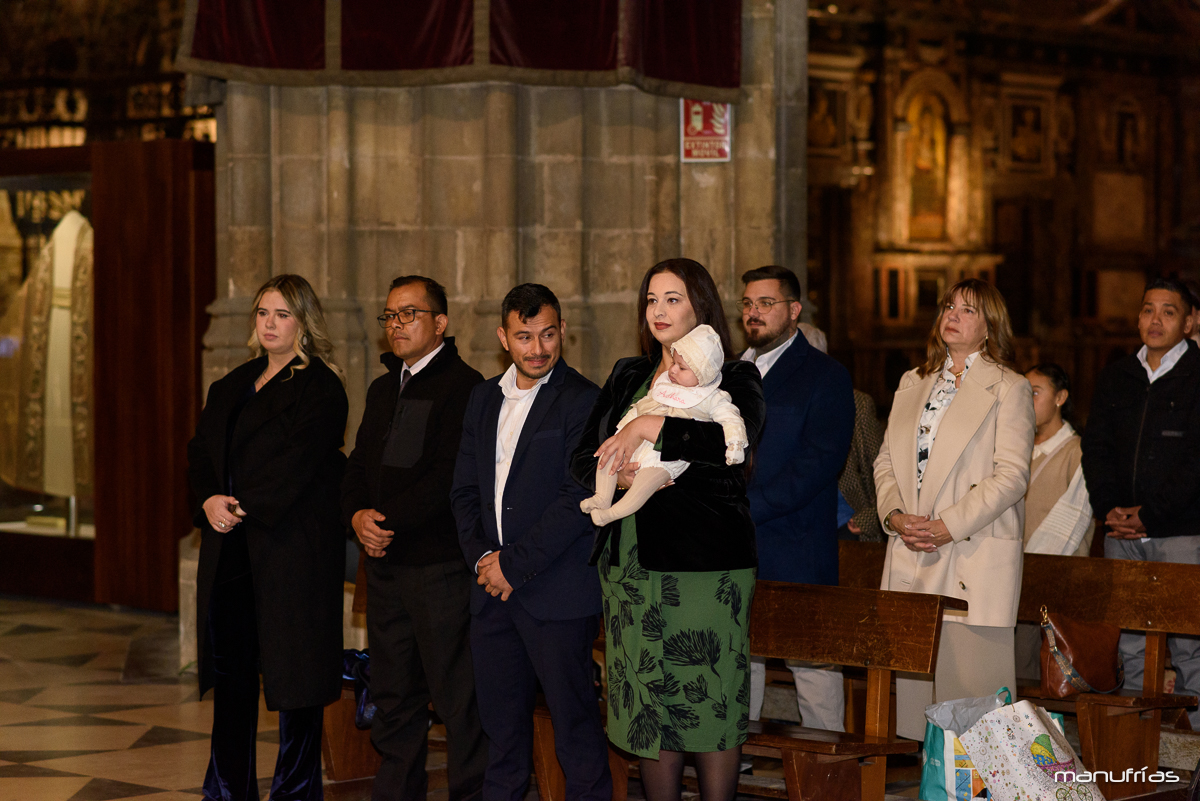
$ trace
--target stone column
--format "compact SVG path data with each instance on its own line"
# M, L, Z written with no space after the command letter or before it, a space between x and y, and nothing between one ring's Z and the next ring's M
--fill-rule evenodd
M585 298L568 313L579 336L578 360L568 348L568 359L590 376L602 381L617 358L638 352L636 302L641 279L646 270L657 261L656 249L659 194L658 107L660 99L629 87L585 91L583 104L582 271ZM677 101L669 106L674 115L667 118L668 125L677 115ZM676 164L671 164L672 185L677 187ZM677 247L677 234L672 230L671 243ZM677 200L673 195L667 200L673 209ZM568 335L569 344L574 345L574 336Z
M584 98L596 92L578 88L524 87L517 87L518 151L517 182L517 222L519 233L519 281L542 283L557 294L576 341L568 341L564 356L578 367L589 362L592 345L590 312L584 306L587 284L584 272L584 126Z
M204 342L204 388L246 359L250 307L254 292L271 275L272 247L270 137L270 91L268 87L232 82L228 86L226 102L217 107L219 133L216 148L217 262L217 299L208 309L212 317Z
M892 227L889 233L888 242L892 245L907 244L909 240L909 229L911 209L911 187L908 175L904 171L908 165L906 156L911 126L905 119L894 120L890 165L891 165L890 186L892 195L891 212Z
M433 277L445 286L450 303L450 333L463 357L489 376L497 372L499 346L494 337L476 339L477 324L476 304L483 293L486 257L484 198L486 137L485 115L487 91L483 84L464 85L426 87L423 91L424 217L427 234L427 263L421 273ZM477 342L483 349L479 354L473 350Z
M486 89L485 113L484 218L486 232L485 271L479 286L485 299L499 302L518 281L519 270L518 231L517 161L518 153L517 86L509 84L487 84Z
M951 123L951 135L947 150L948 156L946 214L946 227L947 237L956 247L965 247L970 244L968 231L969 213L968 204L970 199L968 186L969 176L969 155L968 148L970 127L968 123Z
M357 296L357 275L350 231L352 223L351 118L351 90L344 87L328 87L327 95L326 199L327 219L325 275L317 291L321 295L330 337L334 345L334 359L344 373L349 401L349 415L346 435L347 449L353 442L365 403L367 336Z

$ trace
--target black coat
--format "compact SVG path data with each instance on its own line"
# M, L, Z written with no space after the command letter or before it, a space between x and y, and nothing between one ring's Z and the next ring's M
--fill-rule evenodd
M503 547L497 533L494 496L498 421L504 399L498 376L475 387L464 421L452 496L462 552L470 568L488 551L499 551L500 568L515 592L508 603L517 602L536 620L566 620L598 614L602 608L598 571L587 564L593 541L593 527L589 518L580 511L580 502L589 495L570 475L570 463L599 390L595 385L560 359L533 401L520 434L503 494ZM472 589L471 611L477 615L489 596L477 583Z
M342 486L342 515L347 527L354 514L361 509L375 509L386 517L378 526L395 534L382 560L390 563L417 566L462 560L450 496L465 411L472 389L484 379L480 373L461 360L452 337L445 337L443 349L406 384L402 397L398 394L404 362L389 351L380 358L389 371L374 381L368 391L364 412Z
M757 565L755 533L746 492L745 466L725 464L726 443L723 429L718 423L668 417L664 421L660 436L662 461L685 460L692 464L672 485L656 492L636 514L639 563L653 571L696 572L751 568ZM572 461L572 474L584 486L595 491L596 449L613 433L635 394L658 367L662 351L656 351L655 357L633 357L618 361L597 400ZM724 363L720 388L729 393L743 418L752 449L758 442L765 418L762 380L754 363L734 360ZM595 561L609 536L619 531L620 520L598 530L591 559Z
M201 692L214 685L213 664L207 636L207 613L223 541L244 536L251 561L265 699L269 709L293 709L326 704L339 697L341 682L342 626L345 532L339 517L338 488L346 459L341 451L348 412L348 399L339 378L325 363L315 357L307 369L283 369L249 400L236 421L228 463L235 478L234 493L248 517L228 533L212 529L201 506L211 495L226 495L226 435L230 412L268 365L264 356L236 368L212 385L195 434L188 447L190 484L195 497L194 524L203 532L197 583Z
M1087 425L1082 438L1082 465L1092 506L1101 520L1115 507L1141 506L1140 516L1149 537L1165 537L1197 534L1200 517L1200 349L1189 341L1186 352L1171 370L1151 384L1144 368L1135 355L1124 357L1103 370L1098 380Z

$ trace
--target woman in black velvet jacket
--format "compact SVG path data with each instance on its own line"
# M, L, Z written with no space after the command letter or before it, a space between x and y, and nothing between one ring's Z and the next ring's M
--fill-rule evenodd
M655 442L663 460L688 460L690 468L632 515L598 530L593 555L601 574L609 678L608 735L616 745L639 756L648 801L678 801L685 752L695 753L702 801L726 801L735 795L741 748L748 726L749 676L749 614L756 569L755 530L749 513L744 465L726 465L724 432L718 423L648 415L635 418L618 433L615 428L628 407L645 394L670 363L670 346L697 325L708 324L720 334L727 358L731 356L729 331L714 283L704 267L690 259L671 259L658 264L645 275L638 300L643 356L619 360L601 392L572 461L573 476L594 491L596 469L617 470L619 487L628 487L638 467L627 460L642 441ZM758 441L765 415L761 378L752 362L725 361L720 388L729 393L742 415L752 447Z
M194 521L203 533L197 582L201 691L215 686L211 758L203 787L206 798L223 801L259 798L255 762L260 667L267 708L279 711L280 751L270 797L284 801L322 800L321 743L323 707L340 696L345 529L340 522L338 491L346 457L340 452L349 408L341 379L327 361L331 349L319 303L308 281L297 275L279 275L260 288L253 307L254 331L249 342L255 357L212 384L195 436L188 447L190 481L196 504Z

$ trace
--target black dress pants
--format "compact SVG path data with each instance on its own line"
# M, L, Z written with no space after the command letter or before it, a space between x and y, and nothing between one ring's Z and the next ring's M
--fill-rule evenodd
M427 788L426 759L430 700L446 727L449 801L464 801L480 794L487 761L487 746L477 707L469 639L469 599L472 577L462 560L419 566L392 565L380 559L368 559L368 631L371 659L371 695L377 709L370 734L384 761L375 778L372 801L424 801Z
M208 636L215 669L214 712L210 760L203 788L206 797L215 801L258 801L259 796L256 774L257 727L259 703L259 650L253 582L244 538L231 534L226 535L211 596ZM323 801L321 754L323 706L279 711L280 743L270 798L274 801Z
M490 596L473 619L471 631L481 718L490 742L490 755L482 801L522 801L528 789L532 770L533 722L537 686L540 682L554 727L556 755L566 779L565 801L611 801L612 781L609 769L607 740L600 717L593 679L592 645L599 627L597 617L549 621L534 619L514 596L505 602Z

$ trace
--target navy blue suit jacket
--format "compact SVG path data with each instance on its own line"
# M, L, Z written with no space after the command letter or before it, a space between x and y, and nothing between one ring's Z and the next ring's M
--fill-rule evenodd
M486 551L499 551L501 571L515 591L507 603L520 603L532 617L542 620L564 620L598 614L602 606L597 568L588 565L594 529L589 517L580 511L580 502L591 494L570 476L570 461L600 389L560 359L546 384L539 389L520 434L503 495L504 546L499 543L494 507L495 451L498 420L504 398L498 376L475 386L468 402L451 496L462 552L471 570ZM470 611L478 614L488 596L483 587L473 586Z
M800 332L762 380L767 412L766 421L754 461L754 469L748 489L751 514L756 527L760 579L826 585L838 585L837 496L839 474L847 458L854 422L855 411L850 374L840 363L811 346Z

